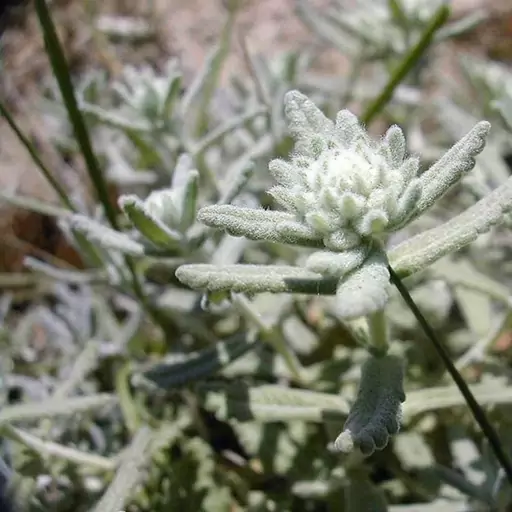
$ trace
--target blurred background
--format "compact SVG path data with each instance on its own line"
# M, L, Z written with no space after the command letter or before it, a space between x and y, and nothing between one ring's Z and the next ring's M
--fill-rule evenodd
M148 65L161 70L172 56L178 59L183 73L185 87L202 66L207 52L218 39L225 19L225 3L221 0L54 0L49 2L72 69L78 79L92 70L103 70L113 80L120 76L125 66ZM1 41L0 97L4 99L49 161L55 173L74 187L89 188L84 175L80 173L80 161L73 161L73 173L52 145L51 120L40 104L53 78L31 1L3 1L3 35ZM312 69L334 79L343 77L348 73L349 59L311 31L301 18L295 0L241 0L243 7L236 19L229 55L222 68L221 87L233 77L249 73L243 49L244 45L255 55L270 59L288 51L307 50L313 52ZM456 19L475 13L484 13L485 20L469 31L436 49L430 67L436 75L450 75L456 79L459 72L456 55L463 52L512 65L512 3L508 0L453 0L452 17ZM20 211L4 204L0 221L2 232L0 262L0 270L20 270L23 254L52 255L66 261L77 263L75 254L66 245L50 219ZM46 200L54 198L52 191L4 120L0 120L0 186ZM309 4L321 10L329 8L330 0L312 0ZM346 0L341 3L349 9L354 6L354 0ZM438 88L444 86L434 77L432 85ZM357 111L359 106L352 104L352 108Z

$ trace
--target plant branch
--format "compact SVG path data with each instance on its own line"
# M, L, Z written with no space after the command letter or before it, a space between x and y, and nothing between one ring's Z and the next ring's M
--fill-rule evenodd
M70 199L66 191L57 180L49 169L42 160L33 144L23 132L2 102L0 102L0 113L5 119L20 141L25 147L29 153L32 159L48 182L54 190L65 207L70 210L75 212L79 211L77 209Z
M361 117L361 121L365 124L369 124L381 111L389 101L398 85L403 81L406 76L414 67L425 52L432 42L436 33L446 22L450 14L450 8L443 4L434 14L417 43L409 50L391 76L388 82L378 97L374 99L366 109Z
M115 210L110 200L107 185L97 159L94 153L88 131L81 113L74 93L74 89L65 56L60 43L45 0L35 0L35 7L43 33L46 50L66 108L78 144L83 156L98 199L105 209L105 213L112 227L118 229L118 224Z

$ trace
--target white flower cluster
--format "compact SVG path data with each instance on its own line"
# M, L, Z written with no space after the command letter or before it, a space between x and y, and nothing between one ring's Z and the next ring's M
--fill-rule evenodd
M382 239L385 234L400 229L426 211L456 183L474 167L476 157L483 149L490 126L486 121L478 123L433 165L419 175L419 160L406 156L406 141L400 128L393 125L379 142L371 139L354 115L346 110L339 112L335 122L327 118L314 103L298 91L289 91L285 97L285 111L289 130L294 140L294 152L289 161L273 160L268 167L278 183L269 192L287 212L221 204L205 206L198 213L198 220L210 227L223 230L233 236L243 236L249 239L317 248L304 263L306 273L298 280L295 268L270 267L262 268L249 265L231 266L219 269L211 265L186 265L177 270L178 279L195 288L206 288L211 291L231 290L245 292L304 290L316 279L311 273L336 281L336 299L340 318L355 318L381 311L389 300L390 278L387 256ZM481 218L456 221L455 228L448 226L443 239L412 246L421 252L420 264L416 256L407 264L413 268L421 268L427 260L431 262L471 240L502 216L507 201L500 196L497 204Z
M371 242L377 236L400 228L415 214L415 206L421 195L420 181L417 177L419 162L416 158L406 158L406 142L401 129L396 126L391 127L381 142L372 141L360 125L356 116L346 110L339 112L335 123L325 118L311 101L296 91L292 91L286 98L287 115L291 122L291 129L297 140L297 151L290 162L275 160L270 163L270 170L279 185L268 191L279 204L322 236L326 248L335 251L342 251ZM308 123L312 133L303 133Z

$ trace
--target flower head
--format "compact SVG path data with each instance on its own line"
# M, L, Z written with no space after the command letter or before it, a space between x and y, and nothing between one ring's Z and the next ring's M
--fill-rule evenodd
M421 189L417 174L419 163L416 158L405 158L406 148L404 135L399 127L394 126L389 129L382 141L377 142L371 139L360 125L355 115L346 110L339 112L335 123L327 119L310 100L295 90L286 95L286 111L292 133L297 140L296 151L290 162L275 160L270 163L270 170L279 184L268 192L286 209L323 236L326 247L335 250L344 250L361 244L383 233L399 229L415 213L415 205L421 194Z
M418 176L419 160L406 155L406 144L402 129L393 125L379 142L370 138L355 116L346 110L339 112L335 121L330 120L306 97L295 90L285 95L285 111L290 132L295 141L294 152L289 161L276 159L269 163L269 168L278 184L268 192L288 211L265 210L222 204L203 207L198 214L198 220L211 227L222 229L234 236L244 236L252 240L262 240L317 248L304 262L306 270L329 280L336 280L336 295L339 317L348 319L375 313L383 309L388 301L390 289L388 259L381 236L403 227L426 211L475 166L475 157L483 150L490 125L484 121L478 123L433 165ZM269 281L268 272L249 267L232 276L233 268L221 272L222 279L208 266L198 268L196 264L190 273L183 268L179 278L195 286L205 287L205 281L196 277L203 272L208 274L206 287L213 291L230 289L274 292L310 282L312 274L307 272L299 279L287 270ZM505 201L499 193L498 207L492 206L492 212L483 219L474 219L472 215L463 217L455 230L448 226L440 242L428 240L429 247L421 250L420 265L416 262L412 265L414 269L428 261L434 261L449 251L462 246L503 215ZM419 251L413 241L411 250Z

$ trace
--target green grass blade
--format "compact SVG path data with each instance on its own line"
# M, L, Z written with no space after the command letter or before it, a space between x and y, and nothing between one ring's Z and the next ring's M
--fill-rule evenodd
M416 64L431 44L437 31L447 22L450 14L450 8L443 4L435 13L418 41L406 54L396 69L391 76L388 82L379 95L366 109L361 118L363 124L369 124L382 110L389 101L397 87Z
M79 109L75 95L69 68L47 5L46 0L35 0L36 11L43 33L45 47L66 108L70 119L77 142L84 158L89 175L98 199L105 209L105 213L112 227L118 228L116 213L114 207L110 201L107 185L92 146L87 127L83 116Z
M42 160L37 150L28 138L24 134L3 103L0 101L0 113L5 119L20 141L27 150L35 163L45 178L54 190L65 207L75 212L78 211L71 201L66 191L55 178L52 173Z

